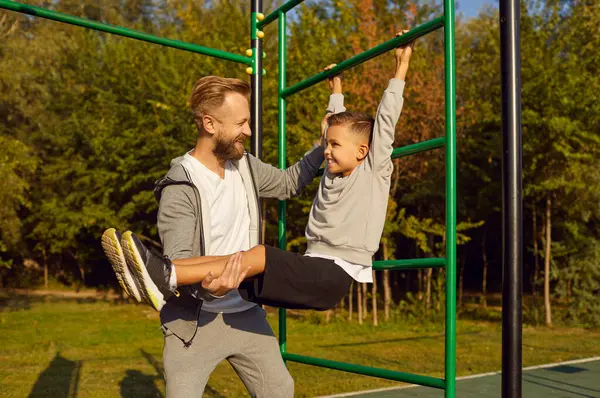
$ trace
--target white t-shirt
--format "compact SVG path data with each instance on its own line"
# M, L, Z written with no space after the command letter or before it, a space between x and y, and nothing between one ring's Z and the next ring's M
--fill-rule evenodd
M189 173L200 194L203 207L207 206L209 210L210 220L203 220L205 227L204 234L210 234L209 245L205 251L207 255L227 255L243 250L250 249L249 235L250 219L246 190L238 169L227 160L223 179L188 153L181 164ZM237 290L232 290L222 298L203 303L202 310L214 313L232 313L244 311L256 305L242 299ZM176 275L174 266L172 276Z

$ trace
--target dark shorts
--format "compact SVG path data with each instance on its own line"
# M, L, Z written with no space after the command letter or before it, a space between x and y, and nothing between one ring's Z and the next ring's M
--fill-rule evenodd
M265 272L240 284L239 292L244 299L260 304L291 309L306 309L325 310L333 308L347 293L353 279L339 266L334 261L322 258L305 256L297 253L287 252L273 247L265 246L266 252Z

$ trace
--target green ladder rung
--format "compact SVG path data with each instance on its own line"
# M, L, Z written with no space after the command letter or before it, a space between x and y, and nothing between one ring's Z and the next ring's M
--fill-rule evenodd
M431 387L441 389L445 389L446 382L442 379L420 375L395 371L390 370L359 365L300 355L287 353L282 353L283 360L294 362L344 371L352 373L370 376L409 383Z
M403 35L387 41L362 53L344 61L329 70L321 72L280 92L280 97L285 98L291 95L308 88L326 79L331 76L336 75L350 68L365 62L370 59L427 34L444 26L443 16L441 16L412 29Z
M409 145L394 149L391 156L392 159L398 158L415 154L429 150L440 148L445 146L446 138L444 137L439 137L433 139Z
M446 258L420 258L416 259L387 260L379 261L373 261L373 270L403 270L425 268L441 268L446 266Z
M398 158L415 154L429 150L436 149L445 146L445 137L440 137L434 139L394 149L391 156L392 159ZM319 169L318 176L322 176L324 172L324 169Z

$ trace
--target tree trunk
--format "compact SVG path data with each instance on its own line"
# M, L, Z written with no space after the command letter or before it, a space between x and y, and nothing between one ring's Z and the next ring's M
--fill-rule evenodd
M367 284L365 283L361 283L362 293L363 305L362 303L363 315L363 319L367 320L368 316L368 291Z
M44 285L47 290L48 287L48 268L46 252L45 248L43 248L42 251L44 271Z
M82 282L82 286L85 286L85 271L78 258L78 256L71 251L68 251L68 252L72 258L73 258L77 265L77 267L79 271ZM76 292L79 292L81 286L77 286L76 288Z
M488 264L486 250L486 231L484 231L482 242L482 250L483 266L482 289L482 299L483 307L487 309L487 278Z
M441 294L438 294L435 301L436 307L436 311L439 313L441 310L441 302L442 302L441 298ZM436 283L436 286L438 286L438 292L441 292L444 288L445 287L440 287L438 283ZM439 276L442 271L440 270L437 271L438 277L436 277L436 281L440 280L438 279Z
M330 309L325 311L325 322L327 325L330 321L331 317L331 315L333 311L334 310Z
M426 274L426 308L428 313L431 307L431 293L432 277L432 273L433 269L432 268L428 268Z
M551 327L552 323L551 315L550 292L550 276L551 242L551 199L548 193L546 204L546 239L545 258L544 293L545 311L546 325Z
M348 320L350 321L352 320L353 312L353 298L354 282L352 282L350 288L348 298Z
M464 270L465 262L463 261L459 258L460 263L459 265L460 269L459 284L458 308L461 308L463 304L463 290Z
M427 269L426 290L426 306L427 311L428 313L432 306L432 277L433 271L432 267ZM433 235L429 234L427 238L428 246L430 251L427 256L429 257L433 257L434 243Z
M384 300L384 320L389 322L390 316L391 293L390 279L389 270L385 270L383 273L383 278Z
M356 285L357 289L357 307L358 321L359 325L362 325L363 321L363 314L362 305L363 301L362 300L362 288L361 283L357 283Z
M374 326L378 326L377 307L377 282L376 275L375 271L372 271L373 276L372 293L372 312L373 324Z
M533 241L534 247L533 249L534 253L534 270L532 284L532 294L535 300L537 296L537 292L536 285L538 280L539 268L539 256L538 241L537 218L537 207L534 202L533 209L533 233L534 243Z
M424 279L423 275L423 271L424 270L420 269L417 272L417 299L420 301L424 300L423 299L423 284L424 286L423 279Z
M389 270L383 270L383 278L384 300L384 319L386 322L389 321L390 315L391 291L390 281ZM384 240L383 247L383 256L384 260L389 260L388 253L387 242Z
M424 270L420 269L417 272L417 297L418 301L423 301L424 281ZM420 257L420 253L419 248L417 243L415 241L415 258L419 258Z
M86 281L85 280L85 272L83 266L82 266L78 264L78 267L80 274L83 285L85 285Z

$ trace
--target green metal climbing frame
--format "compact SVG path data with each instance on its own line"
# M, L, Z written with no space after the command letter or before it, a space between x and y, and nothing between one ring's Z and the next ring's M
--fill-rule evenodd
M454 398L456 393L456 200L456 131L455 106L454 1L444 0L444 14L407 32L401 36L390 40L340 63L334 68L317 74L292 86L286 87L286 14L304 0L290 0L260 21L254 11L251 16L251 36L255 41L257 30L278 19L279 44L278 125L279 132L278 147L279 152L278 165L280 169L286 169L286 98L312 86L332 76L415 39L443 27L444 31L445 65L445 109L446 131L445 136L393 150L392 158L407 156L433 149L445 147L446 160L446 258L433 258L378 261L373 263L373 270L401 270L436 267L446 269L445 372L443 379L376 368L289 353L286 346L286 313L284 309L279 310L279 337L281 353L285 360L349 372L443 389L447 398ZM260 56L258 52L248 57L180 41L164 38L125 28L102 23L8 0L0 0L0 8L144 41L223 59L254 67ZM280 248L286 250L286 201L280 201L278 211L278 243ZM261 72L250 68L253 75Z
M321 72L289 87L286 81L286 13L301 2L301 0L290 0L257 24L261 29L272 21L278 20L279 50L278 118L279 137L278 141L279 147L278 167L282 169L286 169L286 98L312 86L330 77L408 42L440 28L444 27L445 69L445 98L446 136L395 149L391 158L397 158L423 152L428 150L445 147L446 163L446 258L432 258L377 261L373 263L373 270L403 270L421 268L446 267L446 322L445 345L445 374L443 379L352 364L290 353L287 350L286 309L279 309L279 335L280 349L284 360L360 374L444 389L446 398L454 398L456 393L455 381L456 377L456 130L455 105L454 4L452 0L444 0L444 15L423 24L396 38L390 40L340 63L330 70ZM278 244L281 249L286 250L286 201L279 201Z

